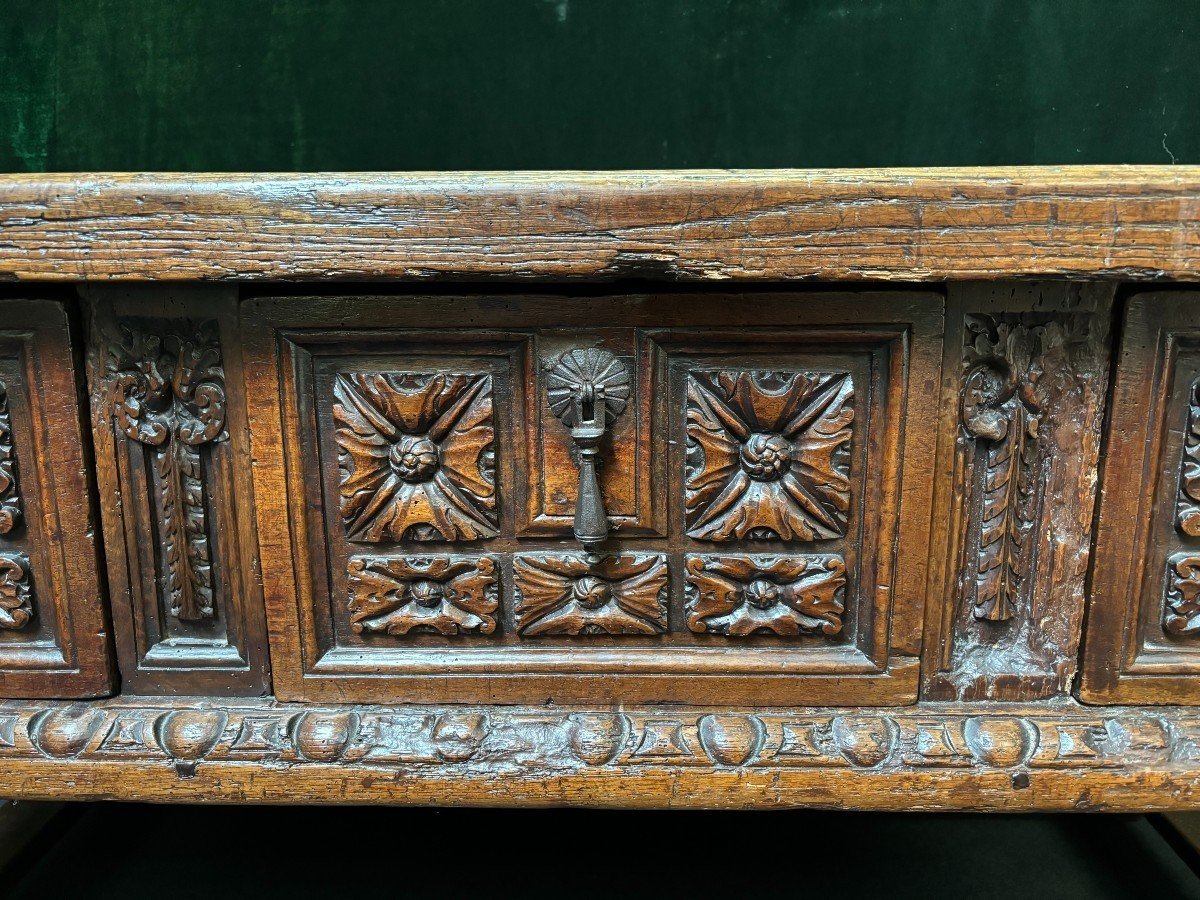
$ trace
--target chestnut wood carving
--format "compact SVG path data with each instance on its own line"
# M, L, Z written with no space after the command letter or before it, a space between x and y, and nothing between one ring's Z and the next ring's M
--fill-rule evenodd
M0 298L0 697L90 697L108 694L115 686L109 627L98 571L94 498L89 456L82 429L83 393L76 361L79 352L77 323L68 305L58 301Z
M518 632L525 636L550 635L652 635L666 631L669 576L666 556L653 554L600 555L581 552L566 554L519 554L514 559L514 604Z
M804 633L836 635L843 629L845 564L841 557L799 556L735 556L693 555L686 558L688 627L699 633L710 632L736 637L764 634L792 636Z
M32 617L30 577L28 558L21 554L0 553L0 629L16 630L22 628L29 623Z
M341 488L341 516L350 540L368 542L414 540L474 540L497 535L493 421L491 378L484 374L438 373L372 373L338 374L334 389Z
M351 627L357 632L378 632L396 636L430 632L445 636L472 633L489 634L496 630L495 614L498 606L498 587L495 557L486 556L372 557L356 556L349 561L349 602Z
M722 541L751 539L812 540L844 536L850 499L848 449L853 411L853 382L848 374L721 370L689 373L687 394L688 454L686 477L687 535L700 540Z
M1022 286L952 285L949 297L938 452L951 474L939 482L933 515L935 546L946 546L940 577L932 579L927 617L924 697L931 699L974 699L1023 700L1068 694L1076 673L1107 381L1112 287L1037 282Z
M1079 696L1094 703L1200 703L1200 631L1197 627L1196 564L1200 558L1191 493L1195 490L1197 384L1200 380L1200 294L1193 292L1138 293L1127 301L1117 362L1103 480L1103 497L1096 529L1096 549Z
M21 509L11 419L8 408L7 387L0 380L0 535L8 534L20 523Z
M245 430L239 423L243 392L238 361L223 339L233 329L235 301L226 289L122 292L95 288L88 292L92 326L88 357L93 428L97 457L117 648L127 689L138 693L201 692L254 695L266 691L266 666L261 601L251 562L255 551L246 541L253 508L246 490Z

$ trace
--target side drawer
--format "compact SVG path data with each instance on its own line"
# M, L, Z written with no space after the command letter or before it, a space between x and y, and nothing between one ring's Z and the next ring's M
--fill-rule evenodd
M506 702L622 702L898 704L916 700L943 321L943 299L934 293L679 295L600 297L288 297L247 299L242 309L257 518L277 696L287 700ZM598 498L611 531L586 548L573 534L587 438L571 431L571 419L606 419L597 452ZM589 408L570 392L586 381ZM592 497L582 518L597 519Z
M63 303L37 300L0 300L0 696L77 698L105 695L114 689L114 669L102 592L98 577L98 554L94 538L96 519L81 414L82 397L77 378L75 332Z

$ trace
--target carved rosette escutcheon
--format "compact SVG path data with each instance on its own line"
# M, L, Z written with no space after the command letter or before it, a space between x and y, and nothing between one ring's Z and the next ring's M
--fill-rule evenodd
M22 554L6 554L0 554L0 629L15 630L23 628L32 618L31 592L28 559Z
M354 632L380 632L392 635L434 633L446 636L469 633L492 634L496 628L495 613L499 602L495 558L488 556L371 557L355 556L350 559L348 566L350 620Z
M709 632L738 637L764 633L785 636L812 634L836 635L841 631L844 610L845 564L839 556L738 556L690 555L686 560L687 580L685 589L688 627L695 632Z
M120 324L120 338L110 345L107 363L110 405L115 427L128 438L147 447L152 454L154 491L162 551L160 564L170 613L182 620L203 620L214 616L214 592L204 465L202 447L227 440L225 383L216 321L208 321L159 334L131 323Z
M1200 378L1190 385L1188 400L1188 423L1184 439L1183 462L1179 492L1177 515L1177 527L1183 533L1191 537L1200 537Z
M850 501L849 452L853 415L853 383L849 373L721 371L691 371L687 381L686 527L690 538L713 541L753 539L808 540L844 537Z
M497 532L492 384L490 374L409 373L338 374L334 385L336 433L340 474L340 512L347 536L352 541L373 542L409 540L463 541L494 537Z
M0 380L0 535L11 533L21 520L21 509L17 478L16 464L12 429L8 406L7 389L5 383Z
M667 625L668 566L665 555L633 553L603 556L584 553L552 554L519 554L514 558L515 608L518 633L525 636L548 635L653 635L663 633Z
M1200 555L1192 553L1181 553L1171 557L1167 562L1168 571L1166 600L1163 624L1168 633L1180 636L1190 636L1200 634Z
M1061 322L1030 325L1017 316L967 315L961 414L965 432L974 441L978 504L972 519L978 542L970 574L975 618L1001 622L1012 617L1031 561L1031 533L1040 495L1038 435L1043 408L1037 391L1046 352L1063 344L1067 334Z

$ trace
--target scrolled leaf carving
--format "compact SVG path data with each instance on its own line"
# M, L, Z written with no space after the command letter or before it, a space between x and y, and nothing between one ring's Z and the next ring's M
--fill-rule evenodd
M8 406L7 386L0 380L0 534L11 533L21 520L21 508L17 477L15 454L11 422Z
M484 374L413 373L407 372L337 374L334 387L336 433L340 474L340 512L349 540L368 542L411 540L463 541L494 537L498 533L495 476L492 377Z
M850 501L849 456L854 397L852 378L848 373L776 372L718 370L690 372L687 381L687 449L685 494L687 534L697 540L722 541L751 539L812 540L844 537Z
M1185 553L1175 555L1168 560L1167 592L1163 626L1168 633L1179 636L1192 636L1200 633L1200 555Z
M1183 461L1179 492L1176 523L1179 530L1190 537L1200 537L1200 379L1196 379L1190 387L1188 397L1188 423L1184 438Z
M162 548L160 562L170 614L182 620L202 620L214 617L213 577L202 447L227 440L225 380L216 322L180 323L160 327L133 321L118 323L119 337L110 343L106 366L109 402L115 428L128 439L144 445L152 456L153 481Z
M434 633L446 636L471 633L490 634L496 630L495 614L498 604L498 588L495 558L488 556L471 557L466 556L390 557L354 556L348 565L350 622L355 633L376 632L399 636L415 633Z
M666 599L669 579L665 555L634 553L601 556L587 553L539 553L518 555L514 558L515 606L518 632L525 636L550 635L653 635L663 633L667 625Z
M9 630L19 630L29 623L33 616L28 563L28 559L22 554L0 554L0 629Z
M689 555L686 562L687 576L686 590L688 627L693 631L717 633L733 637L743 637L761 633L788 636L811 634L836 635L842 631L844 610L845 562L838 556L744 556Z
M1001 622L1013 616L1031 560L1030 538L1040 496L1038 440L1043 409L1038 389L1047 352L1067 339L1064 325L1058 321L1030 325L1017 316L967 315L961 412L963 427L974 443L978 501L972 523L978 538L971 574L975 618Z

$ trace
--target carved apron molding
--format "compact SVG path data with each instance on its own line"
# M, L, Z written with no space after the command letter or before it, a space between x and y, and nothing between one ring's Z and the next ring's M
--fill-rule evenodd
M148 331L136 322L119 323L119 339L110 343L106 363L112 419L116 430L147 448L151 462L154 500L160 533L160 575L171 615L188 622L214 617L212 562L202 447L227 440L225 381L215 321L204 322L192 328L181 326L160 332Z

